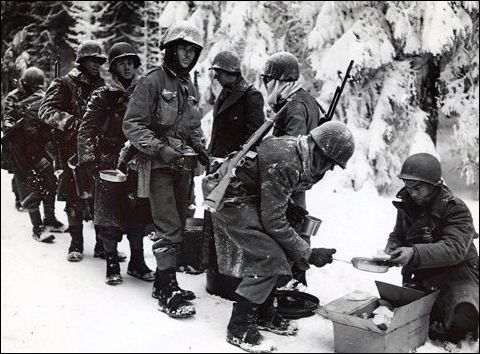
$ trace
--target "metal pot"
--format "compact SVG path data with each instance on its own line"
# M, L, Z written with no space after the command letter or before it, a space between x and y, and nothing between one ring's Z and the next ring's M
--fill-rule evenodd
M194 170L196 167L197 166L198 154L193 152L187 152L182 154L182 157L184 161L183 165L183 169L189 171Z
M303 235L308 236L315 236L317 233L322 221L321 219L314 217L310 215L306 215L302 224L300 233Z

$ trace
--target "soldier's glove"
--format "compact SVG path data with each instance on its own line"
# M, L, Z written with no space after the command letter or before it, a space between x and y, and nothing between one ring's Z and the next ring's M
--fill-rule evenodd
M408 264L412 259L414 255L414 248L412 247L400 247L390 252L391 257L392 255L391 262L394 264L398 266L404 266Z
M208 166L210 162L210 155L207 150L203 148L198 153L198 159L201 164L205 166Z
M157 152L157 153L152 156L157 157L158 157L162 159L168 164L172 164L176 162L180 159L182 158L182 154L180 152L173 148L167 145L166 145Z
M327 264L332 263L333 260L332 255L336 253L336 249L318 248L313 248L310 256L308 260L310 264L312 264L316 266L317 267L322 267Z

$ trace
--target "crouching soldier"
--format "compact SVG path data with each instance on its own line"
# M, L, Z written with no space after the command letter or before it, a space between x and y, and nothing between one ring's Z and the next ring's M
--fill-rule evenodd
M112 46L108 54L109 70L112 74L112 83L100 88L93 92L78 131L78 150L79 168L86 170L95 177L94 204L94 223L97 228L101 229L100 236L103 241L106 259L106 283L110 285L122 283L118 256L117 245L125 231L129 241L131 254L127 273L133 276L146 281L154 281L154 274L145 264L143 248L143 238L147 224L151 222L151 216L148 200L137 198L137 176L135 171L128 170L126 183L118 183L102 180L97 173L102 170L115 170L119 164L120 153L126 141L122 129L123 119L129 99L136 85L137 79L135 72L140 65L140 60L131 45L123 41Z
M64 232L64 225L56 219L55 212L56 178L53 171L52 159L47 152L46 145L52 143L51 128L39 120L37 115L40 104L45 94L44 89L44 72L40 69L33 66L25 70L19 82L19 88L9 93L5 100L5 113L2 126L5 136L2 140L3 146L7 146L8 157L14 173L21 203L24 208L28 210L33 228L33 238L38 241L48 241L54 239L52 235L47 235L44 231ZM42 220L39 208L40 202L43 202L44 212L44 220Z
M351 132L344 124L337 122L328 122L315 129L309 134L298 138L288 137L270 137L261 142L257 149L257 156L250 162L236 168L235 177L226 192L223 208L212 214L219 271L224 274L242 279L236 290L237 297L227 329L227 341L247 351L258 352L273 350L274 346L266 342L258 330L262 329L285 335L295 334L297 330L296 323L284 319L273 307L273 295L276 288L282 285L291 278L291 263L295 262L304 269L309 268L309 263L319 267L332 262L332 255L336 250L320 248L311 249L307 242L303 240L287 220L287 206L294 191L306 190L322 179L325 173L339 164L343 169L354 152L354 141Z
M78 66L70 71L66 76L55 79L48 88L39 110L39 118L44 122L63 133L60 144L60 152L64 174L59 183L58 199L66 202L66 208L71 238L71 242L68 252L67 261L76 262L83 260L83 221L92 204L90 199L82 198L82 192L91 188L87 180L81 187L71 167L75 167L77 163L75 159L77 151L77 133L79 124L85 112L88 99L94 90L104 85L104 81L100 76L99 68L106 60L99 44L93 41L85 41L78 46L76 61ZM103 252L103 246L97 236L96 253ZM71 161L70 168L67 161Z
M139 179L142 183L145 194L149 199L156 231L156 240L152 248L157 262L156 278L154 284L153 296L159 299L159 309L172 317L188 317L195 314L195 308L189 301L196 297L194 293L180 288L176 278L176 263L177 253L183 238L187 212L193 161L188 158L197 155L200 162L205 165L209 162L207 152L202 142L200 127L200 113L198 103L198 94L190 78L189 73L196 63L203 45L202 35L196 27L184 21L179 21L168 28L161 40L160 48L165 50L165 59L162 65L152 70L140 79L131 98L124 118L123 129L125 135L140 152L138 159L144 162L139 165Z
M478 238L469 210L462 200L454 196L447 186L442 183L441 177L442 173L440 163L433 155L420 153L407 157L398 176L404 181L405 187L396 195L402 201L393 203L398 210L396 224L388 240L384 251L392 256L392 260L402 267L403 285L425 291L439 289L440 293L433 307L430 319L429 338L457 342L469 333L475 338L478 338L479 281L478 254L472 239Z

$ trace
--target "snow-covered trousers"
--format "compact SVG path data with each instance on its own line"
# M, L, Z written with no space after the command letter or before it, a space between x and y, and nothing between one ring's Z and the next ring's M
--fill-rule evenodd
M183 238L184 230L186 221L191 180L191 171L187 172L158 169L152 169L150 177L150 201L151 211L156 231L156 236L152 249L157 261L157 268L160 270L172 269L176 267L176 256Z
M252 277L244 277L236 289L236 293L249 301L249 302L257 304L261 304L265 302L267 298L271 293L277 283L279 276L273 275L274 276Z

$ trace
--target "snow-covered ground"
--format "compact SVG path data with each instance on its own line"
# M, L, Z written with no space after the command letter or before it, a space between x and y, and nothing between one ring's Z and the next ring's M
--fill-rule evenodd
M13 195L10 190L11 176L1 170L1 352L244 352L225 342L226 328L232 308L231 302L205 292L205 274L197 275L178 274L180 286L195 291L197 314L193 319L175 320L156 310L156 302L151 296L151 285L126 275L126 263L121 264L124 283L115 287L104 284L105 262L93 257L94 233L92 224L85 225L85 259L79 263L66 262L69 234L58 234L54 244L44 244L32 241L28 213L19 213L14 208ZM314 247L336 247L338 258L348 259L354 256L369 256L382 249L395 220L395 210L389 198L378 197L375 192L365 189L359 193L342 189L332 190L333 178L327 178L307 194L307 203L311 214L324 220L318 234L312 241ZM307 272L308 290L324 304L357 289L376 294L374 279L399 285L401 281L399 269L395 268L384 274L376 274L359 271L344 263L335 262L323 268L312 268ZM265 336L275 341L279 352L333 352L333 327L331 322L318 315L299 320L299 334L294 337L282 337L266 332ZM462 343L461 348L450 344L445 349L441 344L428 342L416 352L478 352L478 342L470 344ZM151 241L145 237L146 263L153 269L156 265L151 252ZM479 201L468 201L477 230ZM62 210L65 204L57 202L57 216L66 223L66 217ZM129 253L127 239L118 246L121 251ZM201 199L198 187L197 199ZM197 215L203 215L199 207Z

